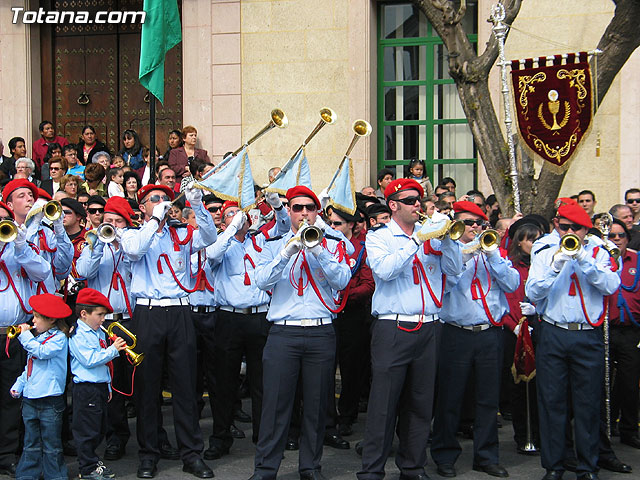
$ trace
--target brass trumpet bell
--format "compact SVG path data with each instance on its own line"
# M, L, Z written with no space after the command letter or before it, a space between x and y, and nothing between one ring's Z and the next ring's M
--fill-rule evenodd
M301 225L299 229L299 234L302 245L306 248L312 248L318 245L322 242L324 235L323 230L318 227L314 225L309 225L305 220Z
M44 216L50 221L54 221L58 219L62 214L62 206L60 202L52 200L45 204L44 209Z
M492 229L488 229L481 234L479 238L479 242L481 250L485 252L490 252L496 250L499 246L500 239L499 235L497 231Z
M107 334L107 336L111 339L115 337L114 329L118 328L122 332L129 337L132 343L124 349L132 364L135 366L139 365L144 359L144 353L139 354L133 351L133 349L137 344L137 339L135 335L127 329L120 323L113 321L107 329L103 326L99 327Z
M462 221L458 220L454 220L450 225L447 233L452 240L455 241L459 240L463 236L465 232L465 225Z
M359 119L354 122L352 128L356 135L363 137L369 136L372 132L372 128L370 124L365 120Z
M563 235L560 241L560 251L566 255L572 257L578 254L582 247L580 239L577 235L570 233Z
M280 109L273 109L271 112L271 119L274 125L279 128L286 128L288 124L288 119L285 113Z
M115 240L116 236L116 230L111 224L107 223L103 223L97 227L96 231L96 235L98 239L104 243L111 243Z
M3 219L5 220L0 221L0 242L7 243L13 242L17 238L18 228L16 224L13 220L7 219Z
M13 339L21 334L21 329L19 325L13 325L8 327L7 328L7 332L6 334L9 339ZM30 327L30 329L32 328L34 327Z
M325 107L320 110L320 115L325 124L334 124L337 119L337 115L332 109L328 107Z

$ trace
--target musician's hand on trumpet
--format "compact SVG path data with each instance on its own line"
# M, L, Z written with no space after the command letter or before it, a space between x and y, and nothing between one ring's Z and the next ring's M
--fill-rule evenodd
M247 220L247 215L242 210L238 210L235 214L232 220L227 229L232 229L236 233L241 230Z
M112 344L116 349L116 350L120 351L124 350L127 346L127 345L126 341L122 338L120 337L116 337L112 339Z
M192 205L196 205L202 202L203 190L200 188L195 187L195 183L191 182L184 190L186 200Z
M153 207L152 214L151 218L155 218L160 225L164 221L172 205L171 201L163 201Z
M412 237L416 243L420 245L426 241L433 238L443 238L449 233L448 228L452 220L447 216L439 212L434 212L431 217L418 213L420 217L425 218L419 231L414 233Z
M22 225L17 227L16 237L14 241L14 245L17 250L22 250L27 244L27 234L28 234L26 226Z
M282 250L280 254L282 258L288 259L299 252L303 247L302 243L299 236L293 236L289 241Z

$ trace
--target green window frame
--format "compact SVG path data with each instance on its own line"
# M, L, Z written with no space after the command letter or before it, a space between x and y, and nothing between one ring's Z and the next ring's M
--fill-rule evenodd
M460 149L466 152L472 151L472 155L460 156L446 155L455 151L455 133L445 138L444 132L454 130L461 131L453 126L469 124L460 107L454 80L449 77L446 49L442 41L423 14L408 2L398 1L378 2L377 61L377 133L378 169L385 168L398 169L397 177L402 175L402 168L414 158L424 160L427 174L435 186L437 180L447 176L454 176L455 165L468 165L472 170L472 184L467 183L466 188L477 188L477 150L469 128L464 129L467 133L462 140L469 144ZM420 17L419 36L395 38L385 38L385 10L389 7L412 8ZM393 89L406 91L412 87L414 93L418 89L419 119L387 119L386 108L387 94ZM408 77L418 76L423 78L394 79L384 78L388 71L390 58L395 61L394 72L404 68L396 62L411 63L409 70L417 64L421 66L409 72ZM401 135L403 158L387 158L387 137L390 132L397 140L393 143L398 151L397 136ZM453 109L457 115L442 115L442 102L446 92L450 95L455 92L457 108ZM407 144L403 131L409 133L408 141L418 143L410 146L417 154L406 158ZM470 14L467 25L477 31L477 9ZM477 33L468 35L470 42L477 45ZM397 104L397 94L389 97ZM478 6L474 1L472 8ZM402 127L394 129L388 127Z

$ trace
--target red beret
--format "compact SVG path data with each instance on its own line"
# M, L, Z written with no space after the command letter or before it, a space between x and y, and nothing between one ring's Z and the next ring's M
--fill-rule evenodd
M308 197L312 199L319 210L322 208L319 200L316 195L312 190L305 186L301 185L296 186L291 188L287 190L286 194L286 198L290 201L294 198L303 196Z
M38 189L34 184L25 179L15 179L7 183L3 190L3 199L6 203L10 195L16 190L20 188L26 188L30 189L33 194L35 200L37 199L39 194Z
M571 198L567 197L560 197L555 201L555 205L556 209L560 207L562 205L578 205L577 201Z
M575 223L583 226L587 228L592 228L593 226L591 220L589 216L583 208L576 204L562 204L557 211L557 216L565 218Z
M0 208L6 209L12 219L15 220L15 215L13 211L3 202L0 202Z
M424 194L424 191L422 187L416 180L404 178L400 178L393 181L387 186L384 192L385 199L387 199L395 193L406 190L414 190L418 191L420 197L422 198Z
M52 196L42 188L38 188L38 198L44 198L50 201L52 200Z
M116 214L124 218L128 225L131 226L133 225L131 217L134 213L128 201L123 198L124 197L115 196L110 198L106 201L104 213L109 213Z
M224 202L221 208L221 214L224 214L224 212L227 208L234 207L239 207L238 202L234 201L230 201L228 200Z
M33 296L29 299L29 303L33 310L43 316L50 318L65 318L71 315L71 309L64 301L61 297L53 294L47 293Z
M89 288L82 288L78 293L76 301L76 305L95 306L102 306L106 308L108 313L113 313L113 310L106 296L105 296L100 292L96 290Z
M453 203L453 208L456 213L462 212L466 212L480 216L482 218L486 221L488 221L488 217L486 215L474 202L466 201L459 201Z
M140 204L145 197L150 192L154 190L160 190L164 192L169 196L170 200L174 200L174 191L169 187L165 185L150 184L141 188L137 193L138 203Z

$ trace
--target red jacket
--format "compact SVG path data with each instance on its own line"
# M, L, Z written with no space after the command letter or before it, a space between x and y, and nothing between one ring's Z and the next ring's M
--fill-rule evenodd
M636 277L640 275L638 261L638 253L632 250L627 249L623 258L622 256L621 286L627 287L626 289L621 287L617 292L609 297L609 320L612 325L631 326L635 325L629 318L629 313L632 315L635 322L640 323L640 279L636 282L635 289L631 289L636 281ZM618 305L623 302L627 304L626 305L623 324L620 320L620 309ZM622 298L619 297L621 292Z
M48 144L42 136L41 138L33 142L32 149L32 158L39 172L44 162L44 159L47 153L48 148ZM62 148L70 143L65 137L55 136L54 141L49 143L58 143Z
M514 292L510 293L504 292L509 305L509 310L502 318L505 327L513 331L520 321L523 316L519 303L523 301L525 297L525 285L529 272L529 265L521 264L514 264L513 267L520 273L520 285Z

